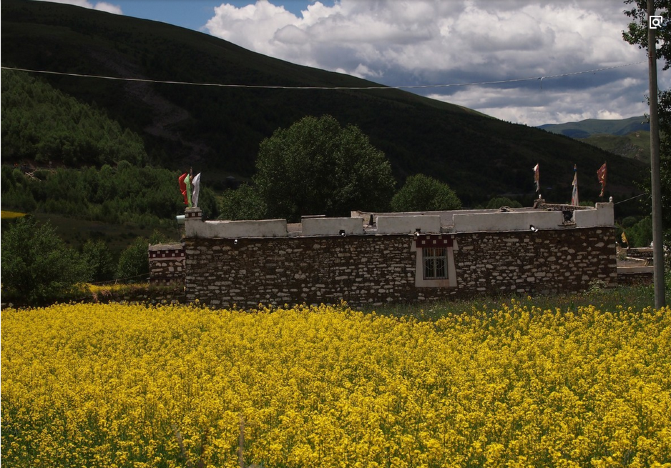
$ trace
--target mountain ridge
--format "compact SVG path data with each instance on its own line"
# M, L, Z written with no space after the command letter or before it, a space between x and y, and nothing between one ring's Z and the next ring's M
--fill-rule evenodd
M254 160L260 142L279 128L286 128L306 115L332 115L344 125L355 124L388 156L399 185L409 175L423 173L448 183L467 205L507 192L533 196L532 167L539 162L543 168L543 183L557 199L569 198L574 163L590 174L608 158L610 191L627 195L638 191L632 181L645 175L644 165L576 141L527 126L508 123L462 107L395 89L353 90L277 89L174 85L152 82L131 82L48 75L41 77L63 92L103 109L114 119L142 135L152 164L174 169L194 165L200 170L248 177L254 172ZM241 84L253 86L368 87L381 85L355 77L293 64L252 52L221 39L168 24L100 12L63 4L7 0L2 3L2 65L70 73L202 83ZM596 196L598 189L591 175L581 175L584 198Z

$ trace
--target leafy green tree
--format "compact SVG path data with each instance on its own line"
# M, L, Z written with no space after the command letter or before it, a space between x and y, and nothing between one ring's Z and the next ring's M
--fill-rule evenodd
M208 187L201 187L199 194L199 206L203 212L203 216L207 219L216 219L219 215L219 208L214 191Z
M460 209L462 205L456 194L448 185L428 176L421 174L408 177L403 187L396 193L392 199L391 204L393 211L430 211L453 210Z
M149 275L148 248L149 242L145 237L137 237L121 254L119 260L116 273L116 278L121 281L130 283L147 282Z
M354 125L342 127L335 118L327 115L320 118L309 116L302 119L287 129L277 129L271 137L261 141L256 165L257 171L254 180L262 199L266 203L268 216L298 221L302 215L319 214L330 216L347 216L352 209L383 210L387 208L394 188L394 181L389 162L381 151L372 146L367 137Z
M101 240L95 241L89 238L82 248L82 255L89 269L89 276L92 281L98 282L113 279L115 271L115 267L112 255L106 244Z
M505 206L512 208L522 208L522 204L519 202L506 197L497 197L490 199L486 206L487 209L498 209Z
M154 231L148 239L144 237L138 237L121 253L116 272L116 278L124 282L131 283L146 282L149 277L149 271L148 248L150 244L156 244L166 242L167 238L158 231Z
M77 252L66 246L49 223L39 224L32 217L28 216L15 221L2 235L2 255L1 259L3 295L33 304L39 304L65 297L73 291L76 284L87 281L90 273L85 261Z
M258 191L253 187L247 184L243 184L239 188L226 190L222 195L221 199L219 219L233 220L256 219L263 219L266 215L267 208Z
M666 90L659 93L658 102L658 107L660 138L660 170L661 188L662 222L664 229L665 245L671 245L671 90ZM624 3L630 7L624 13L633 20L623 34L624 40L643 49L648 50L648 33L647 0L625 0ZM668 24L671 19L671 0L654 0L655 6L655 14L663 17L665 26L656 30L656 46L657 58L663 60L663 69L668 70L671 66L671 29ZM645 202L649 213L651 200L647 196ZM648 179L646 191L650 192L650 183Z
M629 246L634 247L648 247L652 241L652 220L649 216L644 218L629 228L624 229L628 242Z

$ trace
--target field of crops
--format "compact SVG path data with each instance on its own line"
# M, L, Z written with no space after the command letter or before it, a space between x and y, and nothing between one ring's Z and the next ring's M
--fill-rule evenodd
M57 305L42 309L2 310L2 465L9 467L238 467L243 463L269 467L671 467L671 310L580 307L574 312L542 309L510 300L498 308L445 315L434 321L357 312L343 306L245 312L212 310L195 306L89 305Z

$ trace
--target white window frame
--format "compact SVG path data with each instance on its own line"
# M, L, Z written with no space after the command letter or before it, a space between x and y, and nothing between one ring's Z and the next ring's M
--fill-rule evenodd
M452 246L438 247L446 249L446 278L425 278L425 259L424 250L436 248L431 246L423 247L417 247L416 242L413 238L411 245L411 251L416 252L415 287L457 287L457 282L456 271L454 259L454 251L459 249L456 238L452 239Z

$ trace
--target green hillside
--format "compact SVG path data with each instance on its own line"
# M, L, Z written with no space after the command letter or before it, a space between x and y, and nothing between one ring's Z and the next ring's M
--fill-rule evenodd
M144 140L148 163L177 171L191 164L197 172L248 177L254 172L254 161L261 140L278 128L286 128L306 115L332 114L341 124L356 124L389 158L399 186L407 176L421 172L450 184L467 207L503 193L533 195L532 166L541 163L544 194L551 201L569 201L574 164L578 164L582 199L596 199L599 188L594 174L604 160L608 160L610 194L627 196L638 191L634 182L645 177L646 165L560 135L522 125L516 125L488 117L471 110L393 89L357 90L306 90L200 86L111 80L52 75L37 75L60 91L105 112L108 117ZM36 70L199 83L325 87L369 87L377 84L349 76L297 65L257 54L208 35L165 24L60 4L19 0L2 1L2 65ZM13 155L3 152L3 162L12 162ZM216 187L218 181L204 176L206 182Z
M649 131L635 131L622 136L616 135L598 134L582 139L585 142L615 154L639 160L649 164L650 156L650 136Z
M649 131L649 124L645 116L637 116L626 119L589 119L577 122L571 122L559 124L548 124L540 126L539 128L555 133L575 138L585 138L596 135L605 134L624 136L632 132Z

